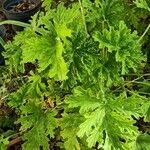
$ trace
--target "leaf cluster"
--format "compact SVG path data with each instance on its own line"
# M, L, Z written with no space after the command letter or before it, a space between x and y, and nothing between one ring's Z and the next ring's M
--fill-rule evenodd
M127 17L133 12L143 10L142 18L146 14L145 11L149 11L149 4L144 0L137 0L133 3L126 0L97 0L93 1L87 0L72 3L65 7L63 2L55 6L53 2L45 0L43 3L45 10L35 14L29 24L22 32L18 32L13 41L6 44L4 55L6 60L6 64L10 74L15 74L24 79L18 90L10 92L7 102L10 107L15 109L19 117L16 123L20 125L20 129L24 142L22 145L22 150L28 150L30 149L37 150L41 149L46 150L50 149L50 141L55 140L57 147L68 150L81 150L95 149L114 150L147 149L149 141L145 139L149 136L148 133L142 134L135 125L138 118L143 117L145 121L150 121L150 107L149 96L144 93L149 87L149 80L145 78L143 69L147 62L144 46L149 39L144 37L145 34L140 36L142 30L138 27L140 18L137 14ZM25 74L26 66L29 63L35 65L34 70L29 71L29 74ZM7 143L2 136L0 146L7 145ZM128 76L134 74L133 79ZM147 83L143 84L143 80Z

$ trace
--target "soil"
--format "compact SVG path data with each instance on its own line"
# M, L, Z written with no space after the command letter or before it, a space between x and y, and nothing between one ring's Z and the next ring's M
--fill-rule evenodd
M0 11L0 21L7 19L6 18L6 16L2 13L4 12Z
M33 9L35 7L35 3L34 3L30 0L24 0L20 2L14 6L11 7L13 7L13 11L18 12L22 12Z
M10 41L8 40L12 41L14 36L16 35L16 32L13 30L12 25L4 25L5 31L4 35L5 33L4 37L4 41ZM5 15L1 10L0 13L0 21L7 20Z
M37 65L38 64L29 63L27 63L24 65L25 69L24 75L30 75L30 74L31 69L34 73L36 71Z
M150 135L150 122L146 122L144 121L144 117L140 117L142 118L136 119L136 123L134 125L138 127L138 130L142 132L143 133L149 133Z

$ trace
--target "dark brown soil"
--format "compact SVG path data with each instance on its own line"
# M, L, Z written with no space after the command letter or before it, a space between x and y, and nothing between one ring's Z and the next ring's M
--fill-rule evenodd
M150 133L150 122L146 122L144 121L144 117L140 117L142 118L136 119L135 118L136 122L137 123L133 124L139 128L137 129L143 133Z
M22 1L16 5L14 6L13 7L13 11L18 12L23 12L31 9L35 7L35 3L34 3L30 0L24 0Z
M4 29L5 29L4 33L3 37L4 35L3 39L4 37L4 41L10 41L8 40L12 41L14 36L15 36L16 32L12 29L12 25L4 25ZM1 10L0 12L0 21L7 20L7 19L5 15Z

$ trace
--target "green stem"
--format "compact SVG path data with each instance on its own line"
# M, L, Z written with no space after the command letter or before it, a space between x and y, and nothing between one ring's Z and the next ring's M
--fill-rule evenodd
M128 88L127 91L135 95L140 98L147 100L147 98L146 98L142 96L141 96L133 91L130 91Z
M131 80L129 83L134 83L141 84L145 85L150 86L150 84L148 83L135 81L132 82Z
M149 95L150 97L150 93L149 93L138 91L139 94Z
M89 35L87 29L85 17L84 10L82 5L81 0L77 0L79 1L81 11L83 23L84 24L85 32L88 38Z
M23 27L31 27L31 25L27 23L22 22L13 20L6 20L1 22L0 21L0 25L9 24L10 24Z
M0 37L0 43L4 48L5 43L6 44L4 40L3 41L2 37Z
M139 43L146 34L150 28L150 24L149 24L144 32L139 39L138 41Z
M12 20L6 20L1 22L0 21L0 25L2 25L9 24L19 26L26 28L28 27L29 28L33 28L31 24L18 21ZM42 34L42 32L39 27L38 29L37 27L36 32L39 32L37 33Z
M146 76L150 76L150 73L140 74L136 74L132 73L134 74L126 74L121 76L136 76L140 75L141 77Z
M126 87L124 86L131 84L129 83L134 83L135 82L143 77L143 75L141 75L141 76L133 80L126 82L122 85L113 91L114 92L118 91L119 90L123 87ZM147 73L146 75L148 75Z

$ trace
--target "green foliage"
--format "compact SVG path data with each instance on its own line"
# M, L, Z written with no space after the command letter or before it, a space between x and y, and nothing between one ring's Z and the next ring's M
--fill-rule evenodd
M150 8L147 3L146 0L136 0L135 3L137 7L145 9L149 11L150 11Z
M141 150L141 149L145 150L149 150L150 146L150 140L149 142L150 138L150 135L146 134L142 135L139 135L136 140L136 144L135 147L137 150Z
M106 54L102 54L104 55L108 55L107 58L109 60L109 53L113 53L115 57L116 62L120 62L121 64L121 73L124 74L128 73L130 68L134 69L135 73L140 66L142 61L144 59L140 50L140 44L138 40L139 38L135 32L131 33L131 31L126 27L125 23L121 21L118 26L118 28L116 31L113 26L112 28L110 25L109 30L105 29L104 28L103 33L97 32L95 36L94 35L95 40L99 42L99 48L104 50ZM116 66L118 70L119 70L120 66ZM113 56L111 55L110 55L111 58Z
M6 150L7 148L7 144L9 144L8 138L5 138L2 134L0 137L0 150Z
M89 24L88 28L90 29L88 30L93 30L93 28L97 29L101 29L104 25L104 24L106 25L111 24L109 25L114 25L118 24L119 21L123 19L124 15L124 8L122 4L123 2L119 0L96 0L95 3L93 3L89 0L85 0L83 1L83 5L85 8L86 13L87 11L87 15L85 15L87 23Z
M17 33L12 42L6 42L4 55L6 59L6 66L9 71L9 81L15 79L19 86L13 90L8 92L7 104L14 109L18 116L16 123L20 127L19 131L23 139L22 149L27 150L31 149L36 150L47 150L54 146L62 149L71 150L89 150L93 149L114 150L149 149L148 131L143 135L138 129L138 118L143 117L145 121L150 122L149 83L149 75L145 74L144 69L146 63L146 57L145 46L149 40L148 35L146 41L144 36L148 33L147 29L144 33L145 26L139 27L141 18L146 20L147 11L145 12L142 8L149 10L148 3L141 1L130 2L127 0L97 0L93 1L87 0L74 2L64 6L64 3L57 4L57 1L52 1L44 0L43 3L45 10L35 14L30 22L23 31ZM7 145L8 141L1 137L0 142L0 146ZM30 69L26 65L35 66ZM11 88L6 84L6 89ZM142 11L141 15L138 11Z
M135 95L132 96L128 98L126 98L124 94L117 97L115 97L115 96L105 92L105 97L101 95L104 95L100 91L99 96L98 98L90 89L88 90L84 90L80 88L77 88L74 93L74 95L69 97L66 101L69 105L68 107L71 108L80 108L79 113L85 117L85 121L81 123L80 128L77 134L80 137L86 136L88 145L90 147L94 146L97 142L105 144L102 146L105 150L113 148L118 149L124 149L128 147L128 149L132 148L129 144L130 142L134 142L135 138L136 137L138 132L136 128L136 127L131 126L134 122L131 116L133 113L136 117L140 114L140 110L138 109L142 102L142 98L139 98ZM121 105L124 104L123 106Z
M62 130L61 135L63 137L64 141L64 146L66 150L71 150L69 149L76 150L80 150L81 148L81 146L79 142L77 137L77 133L79 129L79 126L82 120L83 120L82 116L81 116L78 114L71 113L69 114L65 114L64 113L63 118L61 122L61 126Z
M54 137L54 130L57 126L57 123L55 118L54 118L56 114L55 112L51 111L44 112L39 106L35 106L35 104L31 104L33 103L29 104L25 104L27 105L21 108L22 114L21 118L17 121L22 125L20 130L24 132L27 131L29 131L28 132L24 134L24 139L26 142L24 143L22 148L25 150L32 149L38 150L40 146L41 148L42 146L43 150L49 150L49 140L48 136L53 137ZM36 146L35 144L36 142Z

